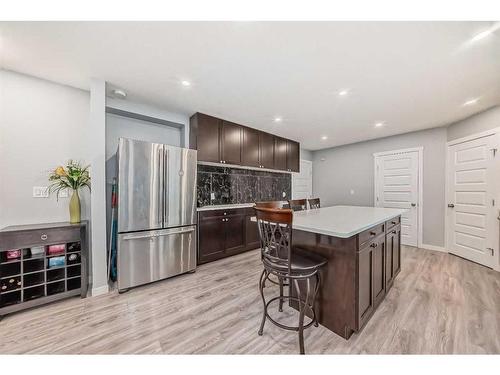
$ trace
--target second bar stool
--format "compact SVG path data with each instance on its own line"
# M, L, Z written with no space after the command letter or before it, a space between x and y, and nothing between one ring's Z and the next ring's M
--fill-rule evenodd
M263 335L264 325L267 319L277 326L287 330L297 331L299 335L300 354L305 354L303 331L313 325L318 326L317 316L314 307L315 300L320 286L319 269L326 264L327 260L315 254L305 252L295 248L292 252L292 231L293 211L289 209L279 209L255 207L261 243L262 262L264 267L259 283L259 288L264 307L262 321L258 334ZM290 326L280 323L271 317L268 312L269 304L279 299L280 307L285 299L296 302L299 308L299 321L297 326ZM279 296L273 298L266 302L264 295L265 282L271 275L275 276L281 285L285 283L293 283L298 296L283 295L281 291ZM311 321L304 326L304 317L307 309L311 314ZM305 295L300 287L305 285ZM310 287L313 280L315 283L314 288Z

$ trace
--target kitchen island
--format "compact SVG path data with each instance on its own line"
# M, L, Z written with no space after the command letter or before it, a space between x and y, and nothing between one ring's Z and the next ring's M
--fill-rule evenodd
M406 210L398 209L351 206L334 206L324 208L295 212L293 218L293 233L292 242L294 247L318 254L328 259L328 264L320 270L321 284L315 305L319 323L346 339L363 328L387 294L401 268L401 214ZM292 287L291 294L296 294Z

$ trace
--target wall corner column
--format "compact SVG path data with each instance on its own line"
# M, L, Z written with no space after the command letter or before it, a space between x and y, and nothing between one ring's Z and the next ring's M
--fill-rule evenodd
M90 88L90 104L89 133L88 140L90 153L91 175L92 183L90 223L90 262L91 266L90 273L90 285L91 295L94 296L108 292L107 272L106 217L106 177L105 173L106 137L106 82L102 80L92 78Z

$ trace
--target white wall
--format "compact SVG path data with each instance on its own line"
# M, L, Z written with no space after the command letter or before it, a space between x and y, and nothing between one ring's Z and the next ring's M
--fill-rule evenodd
M313 160L313 152L302 148L300 150L300 159L311 161Z
M106 116L106 159L109 160L116 152L118 144L118 139L122 137L151 142L162 143L181 147L181 129L164 125L154 123L108 113Z
M142 103L138 103L128 100L123 100L112 98L107 98L106 105L111 108L157 119L177 124L182 127L181 132L181 143L182 147L189 148L189 116L169 111Z
M429 245L444 246L445 163L445 146L447 137L446 128L436 128L427 130L400 135L317 151L313 152L313 194L321 199L322 206L328 206L340 204L370 206L374 206L374 170L373 153L392 150L423 146L423 197L424 201L423 214L423 243ZM354 190L354 194L350 194L350 189Z
M32 198L32 186L48 186L47 176L48 171L72 158L90 164L88 149L86 142L89 113L89 93L81 90L5 70L0 70L0 218L0 227L17 224L65 221L69 221L68 198L61 198L57 202L55 197L47 198ZM85 191L82 195L82 219L90 218L90 195Z
M448 141L454 140L474 134L500 127L500 106L496 106L462 120L449 125L447 129L447 137Z

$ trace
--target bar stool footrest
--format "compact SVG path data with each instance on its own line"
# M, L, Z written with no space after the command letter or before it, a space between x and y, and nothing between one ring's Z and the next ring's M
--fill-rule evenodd
M292 296L278 296L269 300L266 304L266 316L272 323L280 328L291 331L299 331L299 326L289 326L278 322L271 317L268 312L269 305L273 302L280 299L292 300L300 304L301 302L298 297ZM314 310L309 304L309 309L312 311L313 315L310 322L304 325L303 329L309 328L311 326L316 322L316 315Z

